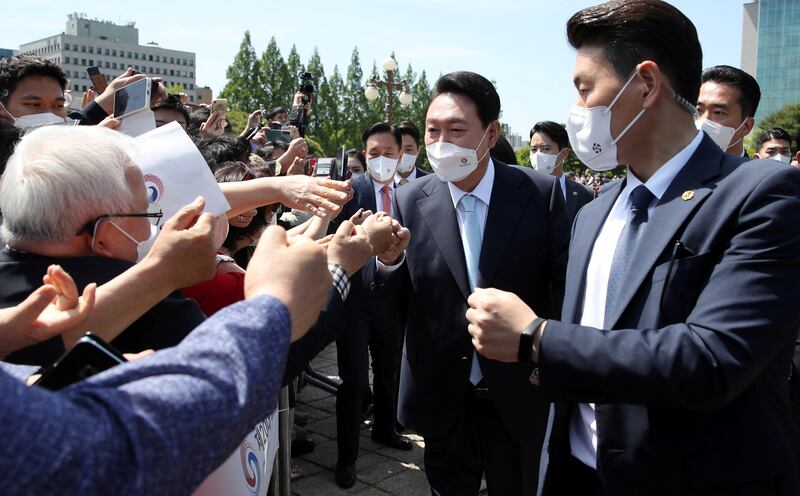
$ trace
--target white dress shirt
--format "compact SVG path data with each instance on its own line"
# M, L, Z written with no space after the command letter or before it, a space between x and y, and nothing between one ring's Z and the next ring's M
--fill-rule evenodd
M394 180L395 184L399 186L401 181L405 178L409 183L411 182L417 178L417 170L416 165L412 170L408 177L404 178L398 173L395 174Z
M618 240L627 222L630 192L642 183L629 169L625 186L618 197L603 225L593 247L587 270L582 315L580 325L600 329L604 327L607 288L614 254ZM596 469L597 445L598 441L595 411L595 404L578 404L578 414L572 416L569 435L572 455L588 466ZM674 179L695 152L703 138L703 133L699 132L690 144L674 156L655 172L645 184L648 189L657 199L649 205L648 212L649 216Z
M385 185L371 178L373 184L376 202L376 212L378 211L382 211L383 203L383 194L381 190ZM392 194L395 187L394 182L387 185L390 189L390 201L392 198ZM391 211L387 214L392 215ZM390 210L391 210L391 202L390 204Z

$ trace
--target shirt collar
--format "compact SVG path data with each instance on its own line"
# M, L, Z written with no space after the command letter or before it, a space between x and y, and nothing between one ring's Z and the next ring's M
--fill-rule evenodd
M398 173L395 174L395 178L394 182L399 185L399 183L404 179L408 179L406 180L410 181L416 178L416 167L414 167L409 175L405 178L404 178Z
M692 141L683 149L676 154L661 167L644 183L651 193L659 200L664 194L677 175L687 163L699 146L703 138L703 133L699 131ZM625 189L629 192L639 185L643 184L641 180L638 178L629 170L627 177Z
M385 184L379 183L381 182L375 181L370 175L370 181L371 179L374 189L375 193L376 193L380 192L384 185ZM392 191L394 188L394 181L393 181L387 185Z
M458 188L451 182L447 182L455 209L457 209L460 199L467 194L472 194L488 206L490 203L491 194L495 175L495 169L492 159L490 158L488 163L486 172L481 180L472 192L466 192Z

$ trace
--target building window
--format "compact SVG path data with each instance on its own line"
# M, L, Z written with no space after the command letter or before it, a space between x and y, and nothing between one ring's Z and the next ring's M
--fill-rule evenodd
M182 85L184 89L188 89L187 85L186 83L182 83Z
M112 62L112 67L113 69L117 69L117 64L115 61L113 64Z
M70 49L70 44L68 43L64 43L64 49L65 51L69 51Z
M86 66L86 59L81 59L81 65Z
M156 55L156 62L160 62L160 56L158 55Z
M153 61L153 55L151 54L148 56L149 60L149 61Z
M116 57L117 55L117 53L115 49L113 50L112 51L112 56Z
M194 65L194 60L192 59L189 60L189 65L192 66Z
M190 95L189 98L190 98L190 102L194 102L194 95Z
M94 53L94 47L90 46L88 48L88 52L90 53Z
M79 91L79 87L76 83L73 87L74 91L77 91L75 92Z
M110 68L110 62L106 61L105 62L105 68Z
M82 86L82 91L85 92L87 91L87 86L85 85Z
M94 61L93 59L89 59L89 66L94 66Z
M175 76L175 71L171 69L170 72L170 76Z
M83 45L80 46L81 50L82 53L86 53L86 47Z
M174 64L174 57L170 57L170 63L173 64Z
M193 71L189 71L191 72L189 73L191 78L194 78L194 74Z
M79 75L78 71L73 71L73 77L78 78L79 76Z
M104 51L105 55L109 55L110 53L110 51L107 47Z
M69 57L64 57L65 62L63 63L68 64L70 63L70 61Z
M194 84L192 83L189 84L189 89L194 90Z

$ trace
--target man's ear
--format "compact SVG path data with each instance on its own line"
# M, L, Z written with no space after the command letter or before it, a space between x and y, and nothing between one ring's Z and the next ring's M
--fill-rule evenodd
M665 89L665 77L656 62L650 60L646 60L639 64L638 69L639 76L644 83L643 94L643 109L651 108L655 105L661 94Z
M487 141L489 149L492 149L497 143L499 139L501 134L501 130L499 120L496 120L489 124L489 129L487 135Z
M748 117L744 122L743 129L745 132L743 136L747 136L754 128L754 124L755 122L754 117Z
M89 250L98 256L113 258L114 256L109 248L110 244L111 229L114 227L109 223L101 220L97 222L93 238L90 233L85 235Z

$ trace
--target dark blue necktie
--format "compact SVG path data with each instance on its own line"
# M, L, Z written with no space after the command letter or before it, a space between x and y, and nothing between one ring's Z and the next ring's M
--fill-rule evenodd
M609 276L605 305L604 328L608 329L611 324L609 318L619 303L618 300L625 285L627 276L637 245L641 239L648 220L648 208L655 197L644 185L639 185L631 193L629 199L629 207L626 224L619 238L616 246Z

